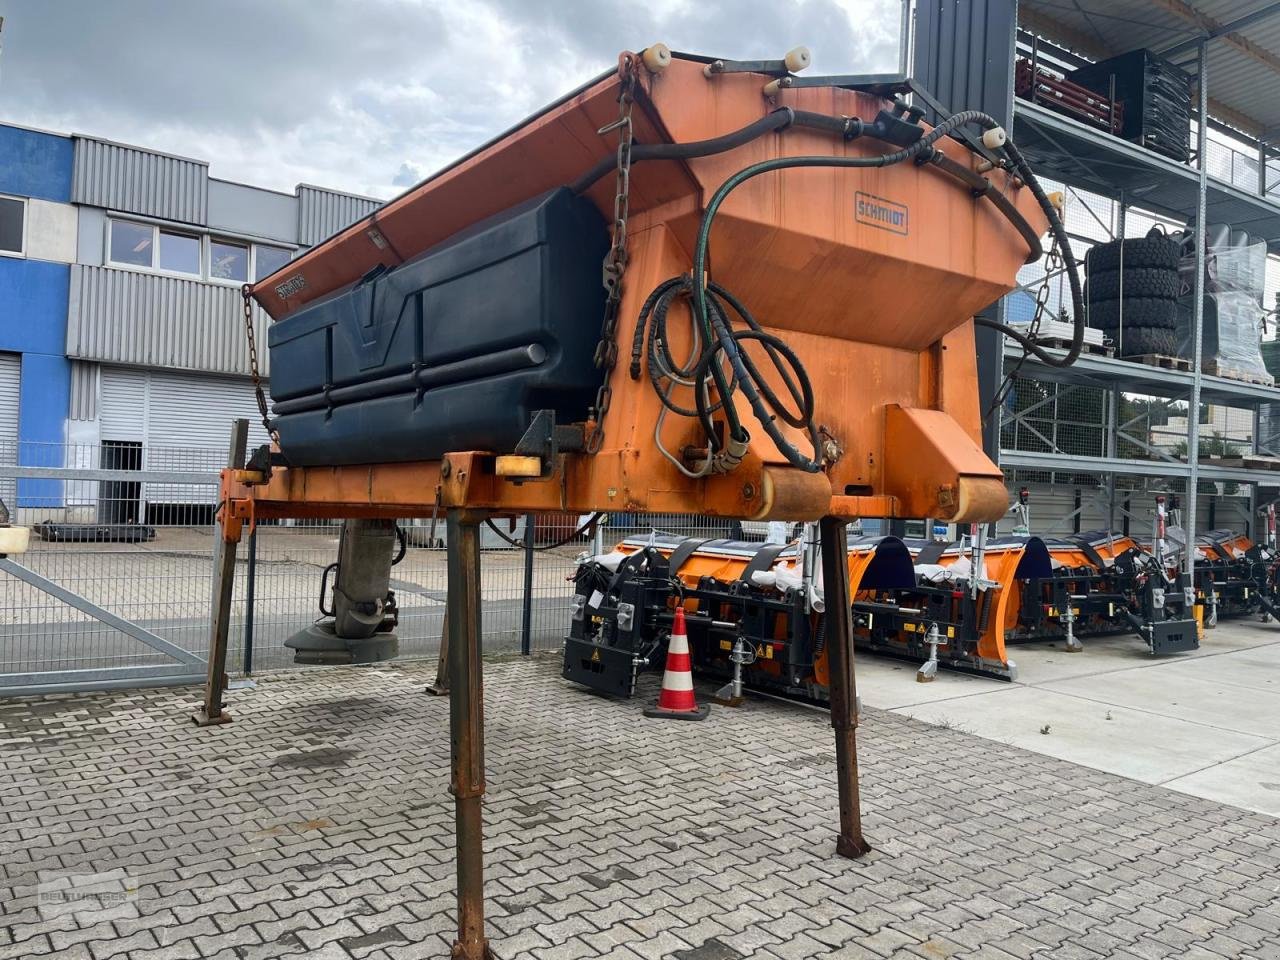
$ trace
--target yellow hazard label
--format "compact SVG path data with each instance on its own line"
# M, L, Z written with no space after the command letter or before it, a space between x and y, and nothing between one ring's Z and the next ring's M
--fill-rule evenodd
M1058 616L1058 611L1056 607L1051 606L1049 609L1049 615L1054 617Z
M594 648L592 653L591 660L593 662L601 662L601 657L600 651L598 648Z
M733 646L732 642L728 640L722 639L719 644L721 649L727 651L731 651Z
M917 632L920 628L915 624L911 623L907 623L903 625L906 632Z
M764 655L766 659L773 659L773 647L768 644L764 644Z
M946 633L947 638L954 638L955 634L955 627L948 627Z

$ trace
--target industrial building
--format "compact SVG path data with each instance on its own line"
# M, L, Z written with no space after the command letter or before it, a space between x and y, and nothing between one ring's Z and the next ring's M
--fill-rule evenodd
M195 470L216 468L232 418L247 415L264 438L251 385L240 289L377 206L379 201L303 184L290 194L210 177L210 163L94 138L4 125L0 126L0 457L9 465ZM18 481L16 505L21 514L55 519L89 497L72 482L28 478ZM172 486L154 492L162 500L191 501L192 493ZM269 376L268 359L263 350L263 374Z

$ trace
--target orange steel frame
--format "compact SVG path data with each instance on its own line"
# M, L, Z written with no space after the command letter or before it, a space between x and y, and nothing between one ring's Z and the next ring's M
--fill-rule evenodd
M487 517L537 512L615 511L820 520L828 618L828 671L836 744L840 823L837 852L853 858L869 849L861 833L857 780L855 688L846 524L853 517L940 517L958 521L998 519L1007 508L1003 477L978 446L980 419L971 315L1009 290L1026 251L1015 230L988 205L935 169L910 163L851 172L822 168L756 178L728 197L715 224L712 272L795 350L812 376L816 419L836 441L823 472L807 473L790 466L764 431L755 430L742 464L728 474L689 480L661 457L652 440L660 403L646 378L630 380L623 361L611 373L613 397L601 450L595 456L567 453L539 480L499 478L494 453L456 451L432 462L290 467L257 474L235 456L222 476L220 520L224 548L232 555L246 525L279 518L407 518L446 515L449 562L446 646L451 693L452 787L456 805L459 933L452 955L474 960L490 955L483 925L480 799L484 792L478 525ZM253 290L271 316L283 316L360 278L379 262L392 267L475 222L572 180L615 149L601 131L618 117L618 76L597 82L310 251ZM787 155L882 153L885 146L795 127L726 153L686 161L641 163L632 173L627 267L616 344L630 345L644 297L660 282L687 271L704 202L728 176L756 161ZM757 74L704 77L701 63L677 57L661 75L644 74L635 55L623 54L620 69L638 71L634 126L638 143L685 142L712 137L755 121L770 110ZM223 702L229 588L219 581L211 636L210 677L198 723L227 722ZM874 117L883 102L847 89L815 88L786 93L789 106L836 116ZM859 191L915 212L910 228L895 232L853 216ZM997 169L986 174L1032 224L1045 225L1027 189ZM672 451L706 443L695 422L674 419L662 438ZM942 140L937 149L981 175L980 161L957 142ZM614 194L611 174L587 193L611 220ZM672 355L689 351L691 324L672 325ZM746 424L753 419L739 392L734 398ZM804 436L784 426L788 440L803 448Z
M245 421L237 422L241 448L221 477L219 556L231 561L220 565L215 583L208 681L203 705L193 719L202 726L231 722L225 708L227 638L236 546L258 521L290 518L343 519L356 517L394 519L434 516L443 509L447 528L448 576L445 628L439 677L447 677L452 753L450 789L455 801L458 934L451 956L472 960L492 957L484 931L481 803L486 789L483 754L483 692L481 659L480 524L490 518L535 508L522 506L514 511L500 494L510 484L492 475L493 456L480 453L450 454L438 463L287 469L265 474L243 468ZM853 654L849 557L845 553L847 518L828 514L820 520L823 571L829 620L824 679L830 691L832 723L836 746L839 830L835 847L838 855L855 859L871 849L862 832L856 747L857 701ZM547 487L547 483L526 483L518 486Z

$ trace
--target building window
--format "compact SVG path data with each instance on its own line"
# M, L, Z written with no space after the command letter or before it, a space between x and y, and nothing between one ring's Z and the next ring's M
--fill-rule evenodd
M110 245L109 256L112 263L152 268L154 259L154 240L155 230L154 226L113 219L110 223Z
M109 261L114 264L145 268L199 277L200 273L200 259L201 241L198 236L169 230L152 225L130 221L112 219L110 225Z
M25 200L0 196L0 253L22 255L25 250Z
M210 264L209 275L211 279L239 282L247 282L249 274L249 249L247 245L216 239L210 239Z
M200 262L201 242L199 237L186 234L176 233L165 230L159 230L159 269L163 271L200 276Z
M261 245L256 245L255 250L255 280L261 280L285 266L291 259L292 251L283 248Z

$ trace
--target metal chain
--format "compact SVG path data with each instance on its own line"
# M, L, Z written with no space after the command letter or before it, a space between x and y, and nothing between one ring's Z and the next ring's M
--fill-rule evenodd
M246 282L241 289L243 304L243 318L248 349L251 377L262 422L269 437L278 441L278 437L270 422L268 406L260 375L254 325L252 287Z
M1034 313L1028 331L1028 335L1033 338L1038 331L1041 323L1044 318L1044 313L1051 295L1050 284L1051 279L1061 271L1062 265L1061 251L1055 239L1046 256L1045 270L1041 285L1037 291Z
M1033 316L1028 326L1027 336L1034 340L1040 328L1051 293L1050 282L1062 269L1061 251L1056 238L1047 252L1044 275L1036 295ZM996 411L1003 406L1013 388L1018 375L1029 356L1029 351L1024 350L1023 354L1006 374L993 397L992 402L983 416L984 426Z
M587 453L594 455L601 447L604 436L604 420L611 404L612 390L609 384L618 354L616 336L622 292L622 281L627 261L627 225L629 206L631 156L634 134L632 115L636 77L634 56L627 54L619 62L620 86L618 97L619 118L597 132L602 136L614 130L620 130L618 144L612 244L603 262L603 285L607 294L599 341L594 354L594 365L602 371L602 381L589 415L593 422L585 437Z

